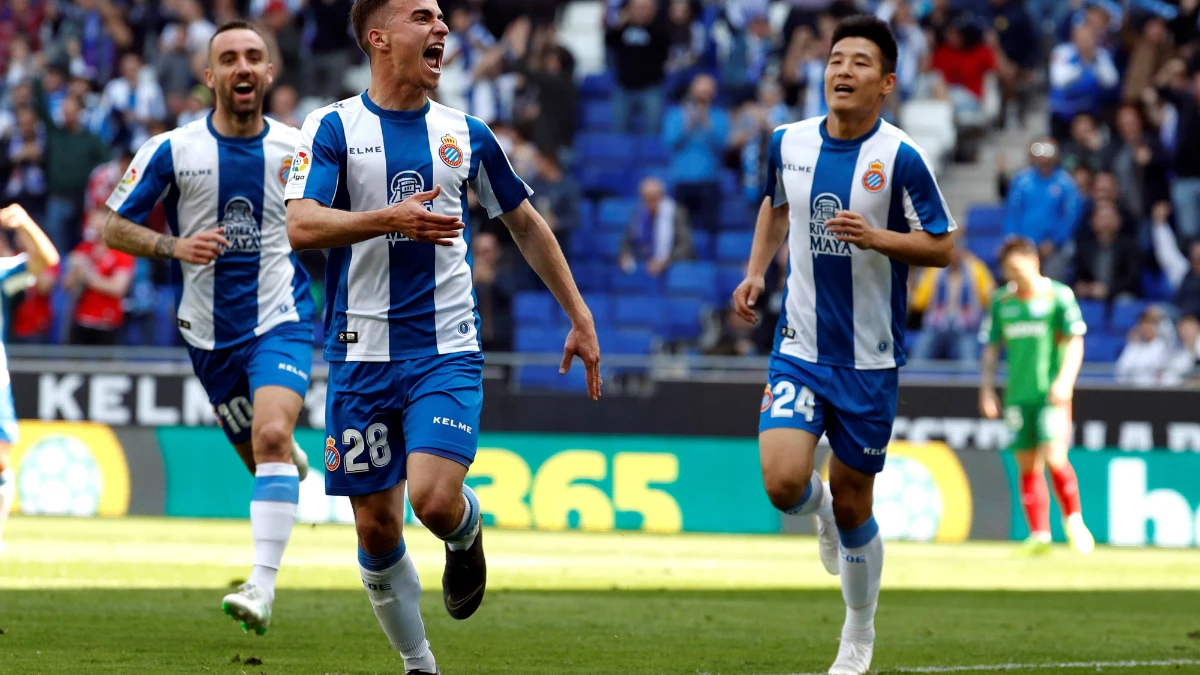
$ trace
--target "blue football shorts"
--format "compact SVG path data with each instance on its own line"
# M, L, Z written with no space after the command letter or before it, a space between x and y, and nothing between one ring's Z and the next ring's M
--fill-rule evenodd
M863 473L876 474L883 468L895 418L898 396L898 369L860 370L852 368L820 365L776 353L770 356L768 382L761 404L760 432L776 428L802 429L818 436L827 435L833 452L845 464Z
M0 389L0 442L14 444L19 440L18 421L16 416L11 384L7 384Z
M205 389L218 420L231 443L240 444L250 440L253 414L253 393L263 386L280 386L293 390L304 399L308 388L314 348L311 325L307 322L288 322L277 326L262 335L231 347L215 350L188 349L196 375Z
M326 407L327 442L324 455L326 492L331 495L362 495L383 491L406 479L406 457L412 452L435 454L469 467L476 454L482 403L483 355L475 351L391 362L330 362Z

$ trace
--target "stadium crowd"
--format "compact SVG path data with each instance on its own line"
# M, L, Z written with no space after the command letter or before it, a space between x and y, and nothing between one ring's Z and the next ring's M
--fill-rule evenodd
M1177 382L1195 369L1200 285L1200 1L1173 0L604 0L593 36L604 48L603 72L580 76L573 37L562 32L567 3L553 0L443 1L451 30L439 100L489 122L564 247L593 309L608 353L643 353L659 349L743 356L770 350L787 261L781 252L758 326L747 325L725 309L749 249L771 131L780 123L823 114L823 67L835 19L868 10L891 23L900 43L897 93L887 107L889 120L902 124L906 102L934 101L950 110L964 150L968 134L1019 127L1038 109L1046 116L1031 128L1051 131L1030 146L1030 166L1011 173L1001 165L1001 207L971 209L951 268L911 275L911 350L917 357L974 360L979 349L974 338L996 283L995 249L1007 233L1032 237L1042 250L1046 273L1073 286L1098 336L1089 339L1089 359L1119 361L1118 374L1154 372L1153 384ZM277 75L267 114L297 127L309 111L360 90L363 59L348 27L349 0L0 0L0 203L19 202L40 221L64 255L64 269L49 270L17 299L9 331L12 341L178 345L171 309L177 279L170 265L109 251L97 235L106 198L141 143L157 133L204 117L212 102L203 78L207 41L221 20L249 16L267 35ZM506 229L475 207L471 214L476 280L486 349L550 351L562 324L533 274L520 264ZM324 260L320 254L303 256L320 295Z

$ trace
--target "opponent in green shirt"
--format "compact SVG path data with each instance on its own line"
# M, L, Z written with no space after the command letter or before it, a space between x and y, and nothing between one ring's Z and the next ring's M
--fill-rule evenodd
M1049 500L1043 472L1048 463L1066 520L1065 530L1078 551L1088 553L1095 545L1080 516L1077 480L1067 458L1071 425L1071 403L1074 387L1083 359L1083 337L1087 329L1072 289L1041 275L1037 248L1027 239L1015 238L1007 240L1001 253L1001 263L1008 283L994 293L988 317L981 328L981 340L984 344L980 398L980 410L987 418L999 418L1001 410L994 385L996 367L1001 346L1007 350L1008 380L1004 395L1004 416L1010 431L1010 445L1020 471L1022 496L1032 534L1027 546L1032 552L1044 552L1049 543Z

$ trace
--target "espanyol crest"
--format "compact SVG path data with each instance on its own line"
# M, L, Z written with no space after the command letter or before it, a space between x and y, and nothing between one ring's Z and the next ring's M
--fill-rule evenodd
M439 149L439 157L446 165L452 168L459 168L463 163L464 158L461 150L455 138L447 134L441 138L442 144Z

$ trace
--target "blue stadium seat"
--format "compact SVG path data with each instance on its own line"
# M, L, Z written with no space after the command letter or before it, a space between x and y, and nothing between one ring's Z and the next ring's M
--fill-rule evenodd
M599 257L605 260L612 261L616 260L620 253L621 246L624 238L624 234L620 232L604 232L596 235L594 249ZM617 270L611 270L612 273Z
M629 226L638 208L639 201L635 198L621 197L610 197L600 201L597 214L597 224L600 229L610 231L625 231Z
M729 199L740 199L741 193L741 188L736 174L733 171L727 170L722 172L720 181L721 187L721 194Z
M607 71L586 76L581 83L579 89L580 96L585 100L608 100L616 87L615 80L612 74Z
M585 369L577 362L565 375L559 374L557 366L542 365L521 367L518 377L521 387L537 390L566 391L581 393L585 393L587 389Z
M921 332L919 329L907 329L905 332L904 346L909 358L913 358L913 351L920 340Z
M966 229L971 237L982 236L999 236L1003 234L1005 215L1005 205L976 204L968 208L966 220Z
M578 286L582 292L607 292L611 271L611 265L597 262L586 262L578 265L572 265L572 271Z
M712 260L714 257L715 246L714 244L715 240L711 232L699 230L693 230L691 234L693 251L696 258L702 260Z
M1101 332L1094 335L1089 333L1085 338L1085 361L1101 363L1108 363L1115 362L1124 346L1125 342L1123 337Z
M637 147L639 163L644 166L664 166L669 163L671 154L668 148L659 136L651 135L643 135L637 138Z
M726 298L730 298L733 292L745 277L745 270L742 263L727 263L719 266L717 274L717 290L718 296L722 296Z
M610 102L606 101L589 101L584 104L582 114L583 130L588 131L604 131L611 128L612 118L612 107Z
M1094 331L1099 332L1106 323L1105 319L1107 311L1106 304L1100 301L1084 299L1079 301L1082 316L1090 331Z
M175 294L174 287L165 286L158 289L157 293L155 313L154 344L158 346L174 346L178 344L180 339L175 314Z
M597 195L626 195L631 196L636 194L637 184L637 176L626 169L587 164L581 167L578 178L581 188L586 194Z
M563 335L561 330L534 326L517 325L515 333L515 347L517 352L536 353L556 353L561 352Z
M648 329L619 329L610 337L608 352L613 354L628 355L642 355L651 353L654 338L652 331Z
M1143 297L1149 301L1166 302L1173 300L1175 292L1164 274L1160 272L1148 271L1143 271L1141 276L1142 290Z
M612 277L609 281L609 287L613 293L621 293L627 295L644 295L648 293L656 293L661 285L658 279L647 274L643 265L629 274L616 269L612 270Z
M673 340L692 340L700 337L703 328L700 317L704 307L704 302L697 297L668 297L666 316L666 336Z
M559 309L552 295L545 292L535 291L519 292L514 299L513 308L513 318L523 325L552 325Z
M614 301L613 312L613 324L619 328L625 328L629 327L655 329L663 323L664 315L664 308L663 301L658 296L642 295L618 296Z
M753 231L755 223L755 214L742 199L729 199L722 202L720 217L720 227L724 230L746 230Z
M612 296L602 293L586 295L585 300L592 314L597 327L608 327L612 324L613 306L613 300Z
M574 145L579 155L579 161L586 162L604 162L621 166L628 166L632 157L637 157L638 149L638 137L617 133L594 133L579 134Z
M595 257L595 248L594 235L591 229L582 227L571 233L568 246L568 252L569 260L573 263L581 262L590 260Z
M998 262L998 251L1003 242L1003 235L981 235L973 232L967 236L968 248L978 257L987 264L991 265Z
M1137 323L1141 314L1146 308L1148 303L1140 301L1115 302L1112 306L1109 322L1110 328L1115 332L1123 335Z
M730 263L748 260L754 235L752 231L742 231L740 232L722 232L718 235L716 256L718 261L724 263Z
M714 297L716 289L716 270L713 264L705 261L680 261L668 268L667 277L667 290L671 293L677 295L687 295L704 299L710 299Z

